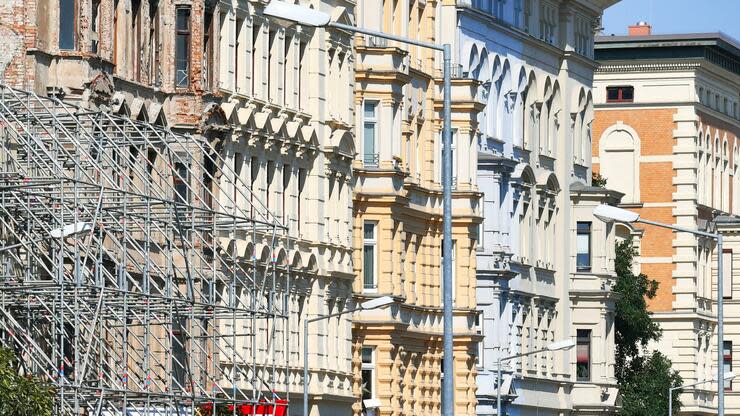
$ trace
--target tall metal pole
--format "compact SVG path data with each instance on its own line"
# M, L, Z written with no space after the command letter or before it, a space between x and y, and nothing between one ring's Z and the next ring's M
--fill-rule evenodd
M303 400L303 415L308 416L308 393L309 387L308 354L308 326L309 320L305 318L304 323L304 330L303 351L304 361Z
M724 358L723 354L724 334L723 311L723 300L724 296L723 279L723 238L721 234L717 234L716 238L717 240L718 266L718 308L717 312L718 328L717 374L718 390L718 416L724 416Z
M501 385L502 383L501 376L502 378L501 360L500 356L497 360L497 401L496 399L497 405L497 411L496 415L501 416L502 412L501 396Z
M453 325L452 266L451 262L452 256L452 229L451 198L452 178L451 145L451 49L449 44L444 44L443 50L444 73L443 130L443 254L444 258L443 265L443 330L444 354L443 371L445 375L442 385L442 415L449 416L454 416L454 366L453 343Z
M668 407L668 416L673 416L672 405L672 396L673 388L669 388Z

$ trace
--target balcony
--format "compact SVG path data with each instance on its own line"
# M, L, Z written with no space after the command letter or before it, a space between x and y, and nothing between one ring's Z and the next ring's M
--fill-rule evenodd
M377 153L368 153L363 155L363 163L364 167L368 167L377 168L379 165L379 154Z

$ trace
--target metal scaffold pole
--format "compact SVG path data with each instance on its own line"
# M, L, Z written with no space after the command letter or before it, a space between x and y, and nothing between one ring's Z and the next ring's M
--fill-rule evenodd
M291 277L286 254L292 249L287 226L265 206L244 182L222 149L231 136L211 137L177 134L163 127L100 111L85 109L0 84L0 319L0 345L14 350L26 371L55 386L55 414L85 414L108 415L135 414L170 415L215 414L218 408L241 405L243 409L284 407L288 389Z

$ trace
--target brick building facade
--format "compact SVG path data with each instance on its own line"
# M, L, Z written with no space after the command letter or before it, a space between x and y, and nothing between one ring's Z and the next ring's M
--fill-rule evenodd
M597 37L596 58L600 65L596 72L594 84L595 115L592 150L594 171L600 172L609 187L625 193L620 206L638 212L642 218L692 229L715 230L717 217L740 215L738 160L740 117L738 112L740 76L740 51L737 41L722 34L649 35L649 26L642 24L630 28L630 36ZM667 354L686 383L711 379L716 373L716 298L716 253L714 241L647 225L636 227L616 225L619 238L632 237L640 251L635 269L660 282L657 295L648 305L663 330L663 337L654 347ZM733 290L735 283L734 275L725 286L725 367L732 368L734 350L740 341L736 320L739 315ZM716 388L708 383L682 394L682 414L709 414L716 410ZM726 414L740 414L740 396L730 384L726 396ZM728 253L726 263L734 263L734 254Z
M265 252L269 236L234 235L230 244L245 262L269 263L278 259L295 272L288 301L291 306L290 356L279 380L273 380L281 393L291 393L291 414L301 411L300 393L303 387L301 342L303 321L308 317L339 312L352 306L353 269L351 236L354 139L354 50L352 36L340 30L300 28L261 15L266 2L193 0L11 0L0 5L0 83L83 106L147 122L214 144L239 178L221 178L224 188L247 183L249 189L233 190L234 195L247 193L262 208L288 226L291 241L282 254ZM352 404L351 316L347 315L310 325L311 395L323 399L315 402L310 414L347 414ZM335 20L348 22L352 20L354 3L342 0L314 1L313 6L332 15Z

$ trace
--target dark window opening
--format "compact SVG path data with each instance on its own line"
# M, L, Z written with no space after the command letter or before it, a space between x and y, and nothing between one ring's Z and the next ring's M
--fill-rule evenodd
M302 220L303 191L305 187L306 179L306 175L307 173L305 169L299 169L298 174L298 191L297 200L298 198L297 205L297 224L298 230L300 233Z
M298 84L297 88L298 94L298 101L297 106L299 111L303 109L304 105L303 102L304 96L302 92L303 83L307 80L306 66L304 60L305 55L307 46L305 42L299 42L299 55Z
M240 82L239 82L241 58L242 54L241 47L242 46L240 40L242 27L245 20L237 18L236 21L235 48L234 51L234 83L233 85L234 91L239 91Z
M362 347L361 351L362 385L362 401L374 398L375 365L374 354L374 349L371 347Z
M204 29L203 34L204 38L203 43L203 68L202 66L203 87L206 91L212 89L213 79L213 72L212 68L213 62L213 54L212 27L213 16L211 10L204 13Z
M187 340L187 318L178 317L174 317L172 331L172 347L171 351L173 378L173 390L185 390L186 386L187 362L188 359L186 346Z
M631 86L620 86L618 87L607 87L607 102L633 102L634 94L634 88Z
M252 157L250 161L250 216L253 217L255 216L255 206L254 195L257 191L255 184L258 177L259 169L259 163L257 157Z
M232 198L234 205L235 203L235 208L239 206L238 201L239 190L238 187L240 183L240 177L243 164L243 155L237 151L234 156L234 172L233 191Z
M100 26L100 0L93 0L91 3L91 52L97 54L100 36L99 32Z
M577 246L577 271L591 271L592 264L591 247L591 222L577 222L577 238L576 242Z
M267 90L268 97L268 101L272 101L274 97L273 86L274 80L272 74L273 69L276 63L274 57L275 53L274 48L274 44L277 36L277 32L270 29L268 39L268 61L267 76L268 92Z
M260 28L259 24L255 22L252 30L252 50L251 57L252 67L251 74L252 88L251 92L253 96L257 96L257 67L257 53Z
M282 215L282 219L284 226L287 218L287 212L288 210L286 204L287 199L287 195L289 192L289 188L291 176L291 169L289 165L284 165L282 171L283 176L282 187L282 192L281 196L282 200L281 203Z
M266 207L269 209L271 205L271 201L272 197L271 193L272 189L272 183L274 178L275 172L275 161L267 161L267 173L266 190L265 188L266 196Z
M75 49L77 25L76 16L77 12L76 8L77 6L75 0L59 0L59 50L73 50Z
M176 13L176 37L175 60L176 67L175 82L175 87L186 88L190 86L190 69L189 65L190 61L190 8L177 8Z
M152 82L155 86L159 86L161 82L160 65L160 54L159 9L158 1L150 1L149 6L149 17L150 21L149 34L149 44L148 51L149 55L148 60L148 72L147 77L149 82Z
M176 174L173 179L176 195L176 202L183 204L189 204L188 177L188 170L186 166L180 163L176 163L175 166Z
M590 365L591 363L591 330L583 329L577 329L577 351L576 349L577 358L576 369L577 381L590 381L591 369Z

